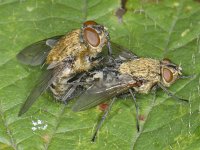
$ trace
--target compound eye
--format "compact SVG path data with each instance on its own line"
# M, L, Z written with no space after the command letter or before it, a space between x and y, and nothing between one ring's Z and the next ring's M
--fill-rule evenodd
M94 21L90 20L85 22L82 24L85 26L93 25L97 25L98 24Z
M99 34L96 32L97 31L92 28L88 28L90 27L84 29L84 35L85 39L88 43L94 47L97 47L100 43L100 39Z
M173 80L173 74L169 69L165 68L163 70L163 77L166 82L169 83Z

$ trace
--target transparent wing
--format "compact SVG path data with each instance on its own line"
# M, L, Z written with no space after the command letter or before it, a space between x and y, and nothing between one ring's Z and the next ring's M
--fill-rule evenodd
M53 70L47 70L41 77L38 81L34 88L33 89L30 94L21 108L19 113L18 116L20 116L26 112L28 111L28 110L41 94L49 87L53 80L55 76L54 74L53 76Z
M48 54L51 49L63 35L58 35L60 36L56 36L46 39L43 40L30 45L26 47L21 51L17 54L17 59L22 63L28 65L35 66L43 64Z
M112 54L112 55L115 59L119 57L122 59L126 60L129 59L127 60L138 58L138 56L132 52L132 50L126 48L120 45L113 42L111 42Z
M71 85L66 91L64 95L61 100L61 101L66 103L72 99L79 96L83 93L84 89L77 85Z
M134 86L136 82L136 81L131 78L122 79L124 80L118 79L113 82L109 83L106 81L97 82L89 88L88 88L84 94L82 94L75 104L72 109L74 111L80 111L88 109L95 106L99 104L116 96L121 94L130 88L130 86Z
M67 83L68 85L68 89L66 89L66 91L61 100L62 101L66 103L68 101L76 97L80 96L80 95L84 90L83 86L80 85L83 83L80 83L81 79L85 76L86 76L86 73L84 72L82 73L78 73L69 79Z

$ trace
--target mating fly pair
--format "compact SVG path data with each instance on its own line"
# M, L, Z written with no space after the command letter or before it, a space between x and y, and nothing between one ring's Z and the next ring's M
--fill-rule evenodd
M48 89L51 90L56 100L66 103L69 100L75 97L80 96L72 109L75 111L80 111L85 110L104 102L105 101L111 99L110 104L97 127L92 139L94 141L97 133L110 109L115 100L114 97L125 94L128 92L132 95L136 107L137 121L137 129L140 131L138 115L138 107L136 102L135 93L141 93L148 94L153 87L160 87L170 96L175 99L182 100L187 102L187 100L178 98L165 88L168 87L172 84L179 78L184 78L181 75L181 68L166 59L161 61L149 58L139 58L130 52L121 47L114 44L115 43L110 44L109 35L108 31L104 26L100 25L93 21L88 21L83 24L81 29L74 30L63 36L57 36L40 41L29 46L22 50L17 56L17 57L22 63L33 66L41 65L46 66L46 69L38 82L33 89L23 105L19 113L19 116L26 112L41 94ZM102 51L106 44L109 55L102 54ZM111 55L111 45L112 45L113 51ZM117 54L113 56L115 52Z
M41 77L33 89L23 105L19 113L19 116L25 113L31 106L41 94L49 88L52 92L56 100L66 103L69 99L71 99L78 94L74 95L76 86L69 84L68 83L76 78L77 81L81 79L82 74L90 70L99 64L103 57L98 55L102 53L102 48L107 44L109 56L111 52L109 34L106 28L102 25L100 25L93 21L87 21L83 23L82 28L73 30L65 35L57 36L40 41L29 46L23 49L17 56L17 57L22 63L33 66L43 65L43 69L45 65L46 68ZM78 80L77 77L78 75L80 75Z

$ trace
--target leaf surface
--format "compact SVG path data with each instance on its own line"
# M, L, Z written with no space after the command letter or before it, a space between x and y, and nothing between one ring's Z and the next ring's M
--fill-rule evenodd
M0 149L7 150L20 150L43 149L47 150L64 149L110 149L121 149L125 150L130 149L138 150L157 149L192 149L190 150L199 149L200 145L200 126L199 106L200 90L200 4L198 1L186 0L164 0L160 1L154 0L130 0L126 2L127 10L120 24L114 12L120 7L120 1L112 0L78 0L74 1L66 0L39 1L35 0L25 1L9 0L7 1L0 1L0 78ZM96 123L100 119L102 112L98 107L79 113L75 113L71 111L71 107L74 103L73 101L67 106L55 102L49 93L44 93L27 113L22 117L17 116L19 110L24 101L33 87L35 82L41 72L40 68L28 67L21 64L16 60L16 54L22 49L28 45L46 38L67 33L73 29L80 28L81 23L86 20L95 20L109 28L111 40L130 49L139 56L159 59L168 58L177 64L181 64L184 74L189 75L195 75L194 79L184 79L177 81L174 85L169 88L175 95L191 100L188 105L181 104L167 96L163 91L158 90L155 97L153 94L145 95L137 95L137 98L140 110L140 124L142 129L140 133L137 133L134 103L131 98L119 99L114 105L109 115L103 125L98 135L97 141L93 143L90 142Z

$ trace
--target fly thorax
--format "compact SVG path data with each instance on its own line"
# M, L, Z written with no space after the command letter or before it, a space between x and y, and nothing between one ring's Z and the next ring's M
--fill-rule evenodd
M137 92L146 94L149 93L149 92L153 86L159 82L160 82L160 62L157 60L149 58L140 58L138 59L132 60L121 64L119 68L119 72L122 74L127 74L137 81L142 81L141 85L133 87Z
M53 61L61 61L65 59L66 57L75 56L78 52L82 50L82 46L79 40L79 38L81 30L79 29L71 31L69 34L68 34L62 37L55 45L50 52L47 57L46 63L49 64Z
M142 79L148 81L160 81L160 65L159 61L149 58L141 58L133 60L132 60L121 64L119 68L119 72L123 74L128 74L137 79Z

